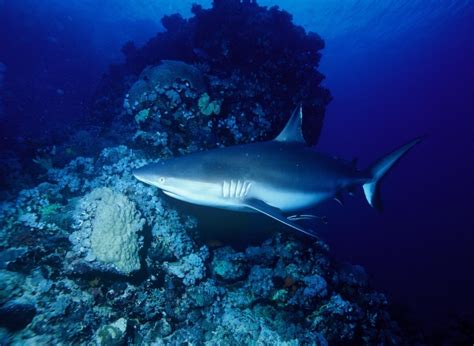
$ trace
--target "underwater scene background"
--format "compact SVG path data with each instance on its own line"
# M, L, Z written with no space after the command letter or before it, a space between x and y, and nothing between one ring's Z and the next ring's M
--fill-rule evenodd
M0 200L0 344L287 344L472 344L474 316L473 187L474 165L474 6L472 1L368 1L364 0L322 1L180 1L0 0ZM279 133L294 108L303 103L305 138L319 150L356 163L360 170L416 135L426 137L383 181L384 212L380 215L367 205L362 192L344 196L344 207L330 200L310 212L325 218L313 224L321 239L316 242L261 215L232 212L196 206L168 198L157 189L135 180L131 170L152 162L207 149L272 139Z

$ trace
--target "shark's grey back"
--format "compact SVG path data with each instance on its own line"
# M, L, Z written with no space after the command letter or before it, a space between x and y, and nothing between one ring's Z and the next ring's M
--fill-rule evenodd
M208 151L187 156L181 159L188 161L187 166L191 166L194 175L202 175L203 179L220 180L229 179L254 181L256 183L263 183L290 190L317 191L333 191L348 185L355 179L359 180L363 178L361 173L357 172L354 167L345 162L317 152L313 148L297 143L271 141L267 142L235 146L227 148Z

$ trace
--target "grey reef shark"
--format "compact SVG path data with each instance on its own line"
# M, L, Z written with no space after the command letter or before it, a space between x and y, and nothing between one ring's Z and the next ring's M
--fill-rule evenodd
M303 107L299 106L293 113L283 130L274 140L215 149L191 154L147 165L132 172L139 181L158 187L168 196L194 204L245 212L260 212L296 230L315 237L314 231L297 224L297 220L314 218L314 215L295 215L287 217L285 213L293 213L310 208L325 200L334 199L341 201L341 194L345 191L352 192L356 187L361 186L370 205L378 210L382 209L379 193L379 182L395 163L413 147L420 142L422 138L417 138L402 146L379 160L365 170L358 170L354 164L320 153L306 143L302 133Z

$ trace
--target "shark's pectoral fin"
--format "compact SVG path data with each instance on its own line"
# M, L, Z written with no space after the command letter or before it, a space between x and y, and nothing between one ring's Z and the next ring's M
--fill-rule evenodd
M271 206L260 200L256 199L245 199L243 202L245 206L246 206L252 209L268 216L286 225L295 229L312 237L317 238L316 234L311 231L304 228L299 225L291 220L282 215L279 209Z

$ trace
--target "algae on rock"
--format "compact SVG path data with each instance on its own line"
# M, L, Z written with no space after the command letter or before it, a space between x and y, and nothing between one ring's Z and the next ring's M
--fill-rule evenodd
M212 101L211 102L210 97L207 93L203 93L199 99L198 101L198 105L200 110L203 115L209 116L213 114L217 115L220 113L221 107L221 102L220 102L216 100Z

